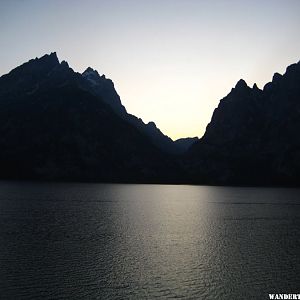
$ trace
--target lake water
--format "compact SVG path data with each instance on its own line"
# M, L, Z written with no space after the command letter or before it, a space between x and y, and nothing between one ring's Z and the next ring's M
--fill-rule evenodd
M69 184L0 182L0 299L175 299L269 299L268 293L300 293L300 189L246 188L195 186L105 184Z

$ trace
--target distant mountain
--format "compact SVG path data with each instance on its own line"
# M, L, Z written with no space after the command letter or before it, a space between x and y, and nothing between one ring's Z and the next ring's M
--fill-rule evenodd
M197 182L215 184L224 184L267 185L271 184L286 185L299 185L300 179L300 62L287 67L285 75L275 74L272 81L261 90L255 85L251 88L247 86L246 81L240 80L227 96L221 100L219 106L215 111L203 137L192 146L185 157L189 157L184 164L185 168L189 170L191 178Z
M178 165L174 159L159 149L147 135L116 113L118 108L120 114L127 113L114 89L111 81L102 76L93 84L93 73L88 70L82 75L73 71L66 62L59 63L56 53L52 53L39 58L34 59L18 67L0 78L0 178L66 180L88 180L118 182L176 182L180 173Z
M177 147L180 149L180 153L183 153L187 151L193 144L199 140L199 138L197 137L190 137L186 138L181 138L174 141Z

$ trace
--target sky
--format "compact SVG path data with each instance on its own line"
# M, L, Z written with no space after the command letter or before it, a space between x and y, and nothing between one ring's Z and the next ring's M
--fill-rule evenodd
M261 89L270 80L275 72L284 73L287 66L300 60L300 0L128 0L0 0L0 75L7 73L13 68L30 59L55 51L60 60L66 60L75 71L82 72L89 66L112 79L127 111L141 118L146 122L154 121L163 132L174 139L191 136L202 136L215 108L221 99L227 95L241 77L251 86L256 82Z

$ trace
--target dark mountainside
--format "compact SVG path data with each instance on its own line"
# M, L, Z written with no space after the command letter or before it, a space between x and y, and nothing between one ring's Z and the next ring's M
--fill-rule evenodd
M98 72L89 67L81 75L86 79L86 83L90 92L96 96L100 96L104 102L111 106L111 107L116 114L133 125L137 128L144 134L149 137L154 144L164 152L172 154L179 154L184 152L188 147L184 147L180 144L174 143L172 139L162 133L156 126L155 122L150 122L146 124L139 118L131 114L127 113L126 108L122 104L120 98L115 89L113 82L105 77L105 75L100 76Z
M18 67L0 78L0 178L63 180L125 182L169 182L178 181L179 172L177 164L171 156L164 153L155 146L149 137L134 126L118 116L106 102L105 98L90 92L90 86L85 78L71 69L66 62L59 63L55 52L42 58L32 60ZM112 93L110 89L105 86L104 91L109 97ZM111 81L106 81L107 86L112 85Z
M185 168L190 172L190 176L198 182L211 184L256 185L299 185L300 180L300 62L287 67L285 75L275 74L272 81L261 90L255 85L251 88L241 79L232 90L220 103L216 109L203 137L191 147L186 155Z
M127 113L115 89L112 81L90 68L81 74L74 72L64 60L60 64L55 53L25 63L0 78L0 179L11 179L71 180L78 181L184 183L235 185L300 185L300 63L289 66L284 75L275 74L272 81L261 90L255 85L251 88L241 79L232 90L219 104L205 133L202 138L186 138L173 141L162 133L152 121L146 124L140 119Z
M190 137L186 138L181 138L174 141L174 142L176 145L180 150L179 154L180 153L183 153L187 151L193 144L199 140L199 138L197 137Z

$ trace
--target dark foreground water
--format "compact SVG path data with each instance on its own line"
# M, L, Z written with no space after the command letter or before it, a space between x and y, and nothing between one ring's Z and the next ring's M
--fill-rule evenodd
M268 293L300 293L300 189L242 188L194 186L82 184L45 184L0 182L0 299L171 299L175 298L194 299L269 299Z

